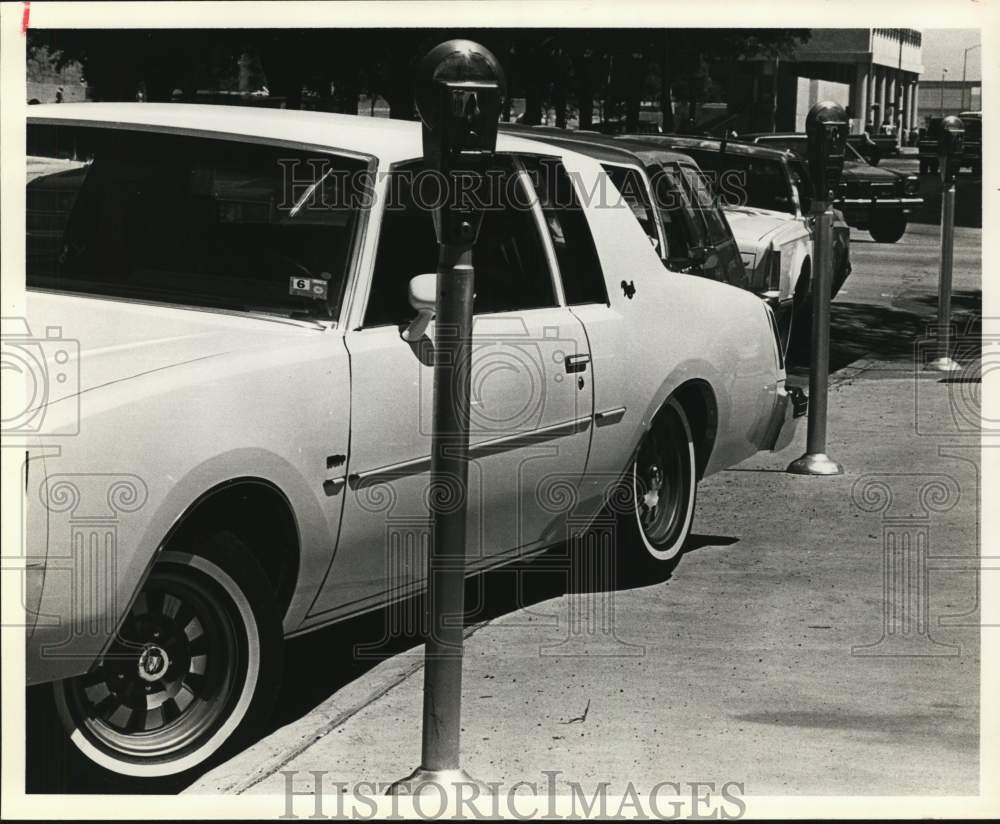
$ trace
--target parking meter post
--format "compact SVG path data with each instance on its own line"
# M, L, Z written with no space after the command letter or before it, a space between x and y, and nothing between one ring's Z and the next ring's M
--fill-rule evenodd
M942 123L939 144L939 158L942 182L941 250L938 304L937 333L937 357L928 364L928 369L947 372L959 370L961 366L951 358L951 300L953 267L954 215L957 177L964 147L964 125L959 117L946 117Z
M816 239L814 253L814 263L816 274L812 295L813 311L813 322L811 332L811 347L812 357L810 373L810 411L807 428L807 455L826 455L826 425L828 409L830 294L832 267L831 255L833 214L826 204L821 202L823 210L815 216L815 227Z
M794 474L815 475L838 475L843 473L843 467L826 455L830 342L830 309L834 260L832 199L842 172L848 124L845 111L837 103L823 102L815 105L807 115L808 157L811 181L813 185L812 217L814 222L813 243L813 280L811 286L812 316L807 443L806 452L788 466L787 471Z
M440 245L438 277L430 498L433 516L432 538L428 560L427 614L429 619L425 657L422 756L421 769L426 773L440 776L460 770L460 727L464 616L464 579L468 475L470 370L474 277L471 245Z
M460 747L465 578L474 276L473 249L482 219L482 211L463 202L453 203L453 196L485 171L495 152L500 101L504 90L503 74L495 57L480 45L467 40L453 40L433 48L419 65L415 99L422 122L425 166L440 176L447 194L433 216L440 251L437 276L430 489L428 494L432 524L427 573L425 666L421 765L409 776L391 785L388 794L417 794L428 788L455 800L462 787L475 786L484 794L489 787L470 778L461 768Z

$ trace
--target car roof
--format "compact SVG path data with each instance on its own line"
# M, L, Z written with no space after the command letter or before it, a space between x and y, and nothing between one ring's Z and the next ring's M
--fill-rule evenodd
M671 151L662 147L632 140L626 140L586 130L569 130L553 127L500 123L500 133L521 135L575 150L603 162L628 163L643 166L649 163L678 162L693 162L690 157L682 153Z
M693 150L719 151L722 142L721 138L699 136L666 134L668 135L626 135L625 138L630 142L650 143L667 147L683 152ZM777 159L783 158L791 154L784 150L774 149L738 140L726 140L726 154L732 154Z
M37 105L30 107L28 120L32 122L64 121L179 130L192 133L211 133L317 146L375 157L387 164L422 157L422 130L419 122L299 110L241 106L171 103L130 103L81 103ZM538 154L563 154L552 150L551 145L511 135L503 135L498 138L497 150Z

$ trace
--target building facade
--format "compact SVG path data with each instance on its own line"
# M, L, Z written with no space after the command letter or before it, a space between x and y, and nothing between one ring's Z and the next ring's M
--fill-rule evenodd
M918 107L920 114L919 126L925 126L927 117L957 115L966 111L978 111L982 109L980 80L945 80L926 78L920 85Z
M922 33L914 29L859 29L813 29L809 40L784 57L776 59L752 59L720 68L716 80L726 85L729 112L738 117L739 131L801 131L807 109L819 99L832 99L845 105L849 114L852 133L860 133L867 129L878 133L886 124L896 132L912 130L918 126Z

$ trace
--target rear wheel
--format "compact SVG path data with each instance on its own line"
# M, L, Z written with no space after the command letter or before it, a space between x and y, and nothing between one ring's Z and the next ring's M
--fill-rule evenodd
M111 646L93 669L85 675L55 684L56 710L71 741L88 760L106 773L149 779L173 776L200 766L241 740L269 713L275 697L281 670L281 621L269 581L249 549L228 532L210 537L195 555L168 549L161 554Z
M645 570L657 572L669 571L675 564L692 527L695 506L697 475L694 442L690 425L683 407L676 399L671 399L665 405L643 438L629 473L631 505L622 515L623 531L627 537L631 560Z
M870 221L869 232L874 240L881 243L895 243L904 235L907 225L906 216L901 212L892 212L885 214L875 214Z

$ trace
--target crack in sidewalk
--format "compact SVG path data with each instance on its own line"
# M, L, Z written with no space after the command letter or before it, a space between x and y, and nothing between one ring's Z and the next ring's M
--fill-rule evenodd
M220 788L220 791L241 794L274 775L282 768L353 717L405 682L424 667L425 660L422 655L419 660L370 692L362 701L351 707L344 709L331 719L310 732L302 740L275 756L248 776L245 780ZM491 624L491 619L466 628L463 636L466 640L480 630Z

